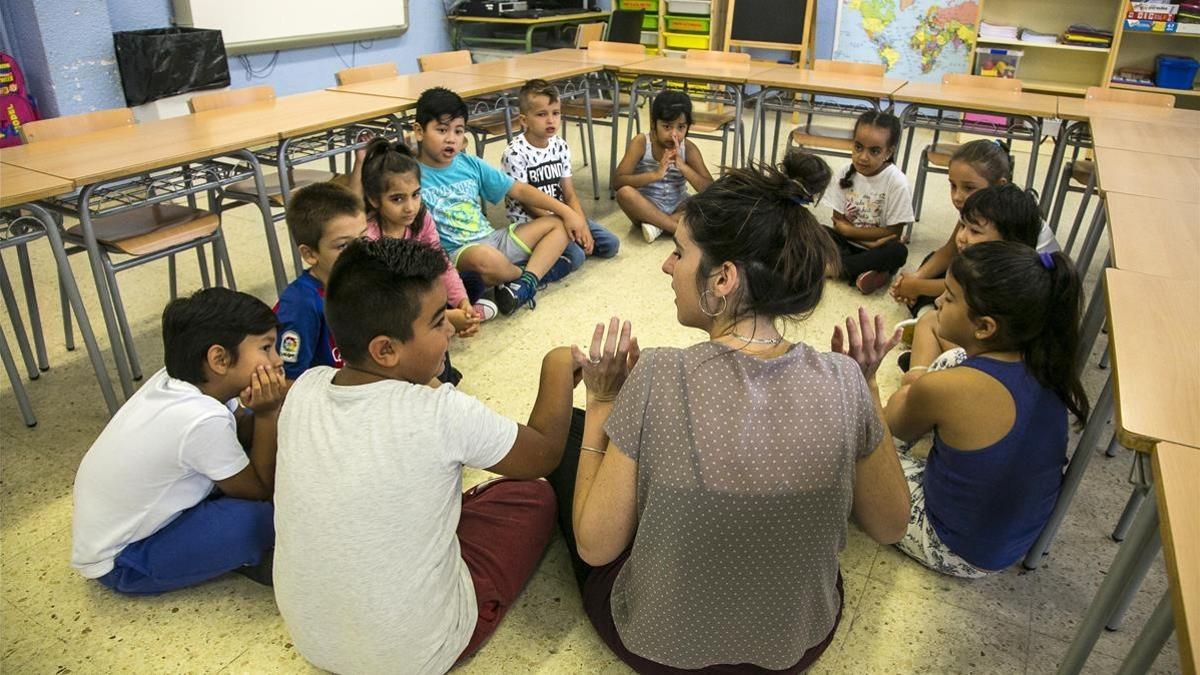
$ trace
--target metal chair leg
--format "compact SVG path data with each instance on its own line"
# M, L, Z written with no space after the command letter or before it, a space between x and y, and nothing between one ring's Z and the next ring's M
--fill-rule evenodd
M1151 540L1143 549L1135 565L1129 574L1128 580L1116 605L1113 609L1105 625L1106 630L1115 631L1120 629L1125 616L1149 570L1155 561L1158 552L1161 548L1161 541L1160 534L1156 529Z
M1132 523L1134 517L1148 495L1149 488L1142 486L1135 486L1132 490L1129 498L1117 523L1110 537L1115 541L1120 542L1124 540Z
M19 269L26 300L37 363L39 370L46 371L50 368L44 334L41 323L39 304L33 282L33 276L27 247L24 243L16 246Z
M40 376L40 372L35 361L26 331L25 326L2 256L0 256L0 293L9 314L18 346L30 380L36 380Z
M222 285L222 280L220 274L221 270L224 270L225 287L235 291L237 290L233 271L222 229L218 228L216 240L213 242L215 263L218 273L217 285Z
M1072 171L1072 162L1067 162L1063 167L1056 192L1053 199L1053 207L1048 221L1051 231L1057 234L1058 227L1063 209L1066 196L1070 190L1069 183Z
M1118 675L1138 675L1148 672L1174 630L1171 593L1168 589L1163 595L1125 659L1118 671Z
M74 334L72 323L72 314L67 293L65 286L60 280L59 287L59 291L63 322L65 347L69 351L74 351L75 347Z
M1088 205L1095 188L1095 172L1090 177L1074 219L1072 225L1067 241L1063 249L1068 255L1072 249L1085 216Z
M37 424L27 392L22 381L21 375L12 356L7 340L2 331L0 331L0 357L8 376L24 422L26 426L32 427Z
M913 195L913 208L915 220L920 220L922 201L923 203L923 194L927 177L928 169L928 147L921 151L919 158L917 172L917 177L914 184Z
M202 288L207 288L211 287L209 270L207 262L207 258L203 245L195 247L198 260L201 279Z
M1105 453L1106 457L1115 457L1123 446L1119 442L1116 432L1114 431L1111 438Z
M177 290L178 292L177 272L175 254L168 255L169 296L170 300L175 300L178 296Z
M132 380L137 381L142 378L142 372L140 368L140 361L134 341L129 323L117 283L115 271L110 260L106 254L103 261L105 273L114 309L129 363Z

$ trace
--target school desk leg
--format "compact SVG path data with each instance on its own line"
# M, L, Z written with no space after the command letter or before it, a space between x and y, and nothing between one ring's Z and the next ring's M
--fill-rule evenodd
M263 174L260 164L254 154L248 150L241 150L234 154L245 158L251 166L254 174L258 206L263 219L270 263L271 263L277 295L281 294L286 287L287 283L280 249L270 205L265 191ZM287 173L286 170L280 172L280 181L281 189L285 189L287 182Z
M132 376L123 341L117 322L103 266L102 255L94 230L88 205L96 184L83 187L77 200L79 221L102 313L124 397L128 399L133 393ZM81 316L78 312L77 319Z
M50 368L44 335L42 327L39 306L33 283L32 269L26 245L22 244L17 246L18 265L26 298L26 304L29 312L31 329L38 368L42 371L46 371Z
M735 109L733 149L731 165L735 167L745 164L746 159L745 148L742 144L743 140L743 121L744 101L743 86L739 85L730 88L733 90L735 102Z
M1040 197L1040 209L1044 220L1049 214L1052 204L1057 174L1060 170L1065 153L1069 128L1073 125L1064 120L1060 124L1054 147L1047 170L1047 174Z
M1112 384L1110 376L1106 381L1081 434L1067 467L1055 506L1048 520L1038 538L1028 552L1022 565L1027 569L1034 570L1040 565L1066 515L1073 497L1081 482L1098 440L1112 408Z
M1122 544L1089 607L1069 648L1058 670L1059 675L1075 675L1081 672L1106 622L1116 608L1129 581L1131 575L1137 568L1145 550L1153 544L1158 544L1158 517L1156 500L1149 500L1139 512L1131 530L1129 538Z
M1163 595L1152 614L1149 618L1120 668L1117 675L1138 675L1149 671L1153 663L1174 630L1174 623L1172 613L1172 602L1169 589Z
M591 170L594 198L599 200L599 185L594 134L594 129L593 116L590 95L590 87L585 79L584 86L584 102L587 127L588 156L592 159L591 166Z
M290 184L290 166L287 160L287 155L292 139L284 139L279 146L277 154L277 169L279 173L281 196L285 209L290 200L292 188ZM288 239L296 278L304 272L303 263L299 254L298 247L291 237L289 228L289 234Z
M1 256L0 259L0 293L3 297L4 303L8 311L20 352L26 368L29 380L37 380L40 376L40 372L34 359L22 315Z
M37 422L20 373L14 360L6 338L0 330L0 358L10 380L24 424L29 427L35 426Z
M40 206L31 204L25 206L42 224L46 232L58 271L60 288L67 299L70 309L74 314L99 386L110 414L115 414L119 406L102 354L89 320L77 285L69 264L58 226L52 215Z
M639 88L642 82L645 78L641 76L636 76L631 86L630 105L628 124L626 132L626 149L632 140L633 131L638 108L638 98Z
M760 88L760 91L754 96L755 104L755 108L752 115L752 123L749 141L749 157L753 158L755 155L756 144L758 137L760 126L760 117L762 114L762 107L765 101L766 88ZM765 147L765 138L763 144Z
M619 133L619 123L621 115L620 96L620 81L615 73L608 73L612 84L612 97L613 105L612 122L610 138L610 162L609 195L610 199L615 199L615 170L617 166L618 141Z
M1030 161L1027 173L1026 188L1032 188L1036 174L1036 169L1041 142L1041 131L1042 129L1041 118L1028 118L1032 129L1033 138L1030 156Z

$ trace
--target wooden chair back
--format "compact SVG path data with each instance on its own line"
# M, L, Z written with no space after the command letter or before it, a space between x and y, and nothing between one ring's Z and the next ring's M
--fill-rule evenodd
M1013 93L1019 93L1023 90L1020 80L1012 78L993 77L969 74L953 73L943 74L942 85L978 88Z
M729 64L739 65L742 64L747 64L751 61L751 57L749 53L716 51L711 50L689 49L684 58L689 61L697 61L710 63Z
M27 143L65 138L93 131L136 124L131 108L116 108L110 109L27 122L21 126L21 134Z
M594 41L587 43L588 52L601 52L605 51L610 52L624 53L646 55L646 45L619 42L605 41Z
M428 71L443 70L448 68L472 65L472 60L470 50L459 50L457 51L445 52L423 55L418 57L419 70L423 72Z
M397 76L398 72L395 63L382 63L355 67L339 70L334 74L338 85L346 85Z
M256 102L271 100L275 98L273 87L269 85L260 85L258 86L227 90L198 95L191 98L188 103L191 112L196 113Z
M876 77L882 78L885 74L887 68L882 64L861 63L826 59L815 59L813 63L813 71Z
M580 24L577 29L575 39L575 48L581 48L588 46L591 42L603 40L605 30L607 26L607 22L593 22L595 23Z
M1098 87L1090 87L1086 90L1085 99L1090 100L1124 103L1156 107L1171 108L1175 107L1175 96L1171 94L1148 92L1141 92L1128 90Z

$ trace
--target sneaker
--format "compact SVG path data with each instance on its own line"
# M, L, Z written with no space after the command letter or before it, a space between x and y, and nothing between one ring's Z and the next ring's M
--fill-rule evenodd
M885 272L879 271L868 271L859 275L855 281L855 285L860 292L865 295L869 295L889 284L892 275Z
M535 291L529 284L515 281L496 287L495 293L496 303L501 314L507 316L513 314L520 306L528 305L532 310L535 306L533 299Z
M572 265L571 261L566 255L560 257L541 279L539 285L539 290L544 289L550 283L561 280L572 272Z
M652 225L643 223L641 227L644 239L648 244L653 242L664 233L662 229Z
M480 322L485 322L495 317L499 312L497 305L492 301L485 298L480 298L473 306L476 315L480 317Z
M273 586L273 549L264 554L262 561L255 565L249 565L237 568L233 571L248 578L255 582L268 587Z

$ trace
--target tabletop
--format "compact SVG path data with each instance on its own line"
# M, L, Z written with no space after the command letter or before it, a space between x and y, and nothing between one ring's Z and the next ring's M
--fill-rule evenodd
M734 64L669 57L657 57L620 67L619 71L623 74L671 77L697 81L734 84L744 84L753 76L773 68L776 64L759 62L741 63Z
M1153 275L1200 281L1200 211L1192 204L1113 192L1108 192L1104 201L1108 216L1108 229L1114 266L1119 269Z
M9 164L0 164L0 206L5 208L69 192L74 188L71 181L58 177L33 171Z
M1172 597L1180 660L1185 672L1196 673L1195 660L1200 653L1200 628L1197 624L1200 619L1200 492L1196 491L1195 478L1200 475L1200 449L1172 444L1162 443L1156 447L1153 457L1156 496L1158 504L1162 545Z
M498 92L522 86L525 80L513 78L506 78L439 71L427 71L332 87L330 91L355 93L415 100L427 89L438 86L445 87L454 91L465 98Z
M897 90L891 98L898 101L966 110L1050 118L1057 114L1058 102L1056 96L1027 92L1006 92L983 88L949 85L933 82L915 82L909 81Z
M574 21L593 18L606 19L610 16L610 12L583 12L572 14L549 15L540 17L520 18L453 15L447 17L449 21L461 23L486 23L520 25L551 23L563 21Z
M415 100L390 98L324 90L310 92L275 98L271 100L212 110L194 114L197 119L214 124L231 124L260 129L276 134L282 140L359 121L374 119L405 111L415 106Z
M276 144L279 135L264 126L214 123L200 119L195 115L183 115L177 117L89 132L69 137L45 141L4 149L3 162L70 180L80 187L93 183L125 177L248 148Z
M574 77L603 70L603 66L598 64L570 63L539 58L535 55L530 55L471 64L443 69L443 72L504 78L525 81L538 78L551 81Z
M1200 126L1200 111L1178 108L1170 108L1093 99L1091 100L1074 97L1059 96L1057 107L1057 117L1064 120L1083 121L1099 116L1131 120L1189 124Z
M537 52L522 58L532 58L540 60L560 61L570 63L593 65L599 65L607 69L613 69L647 60L649 56L644 53L634 53L597 48L582 49L562 48L547 51Z
M1111 268L1105 271L1116 416L1117 437L1125 447L1144 452L1151 451L1158 441L1200 446L1200 367L1200 282L1162 277Z
M1162 198L1191 203L1200 203L1200 159L1179 157L1100 146L1095 146L1093 150L1096 160L1100 186L1106 192L1120 192L1148 197Z
M1151 122L1105 117L1093 117L1090 122L1090 127L1093 145L1121 149L1181 157L1200 158L1200 126L1195 126L1184 123L1169 123Z
M905 84L905 80L900 79L828 72L803 69L792 66L778 66L755 74L751 79L752 83L765 86L821 93L848 95L879 99L888 97Z

